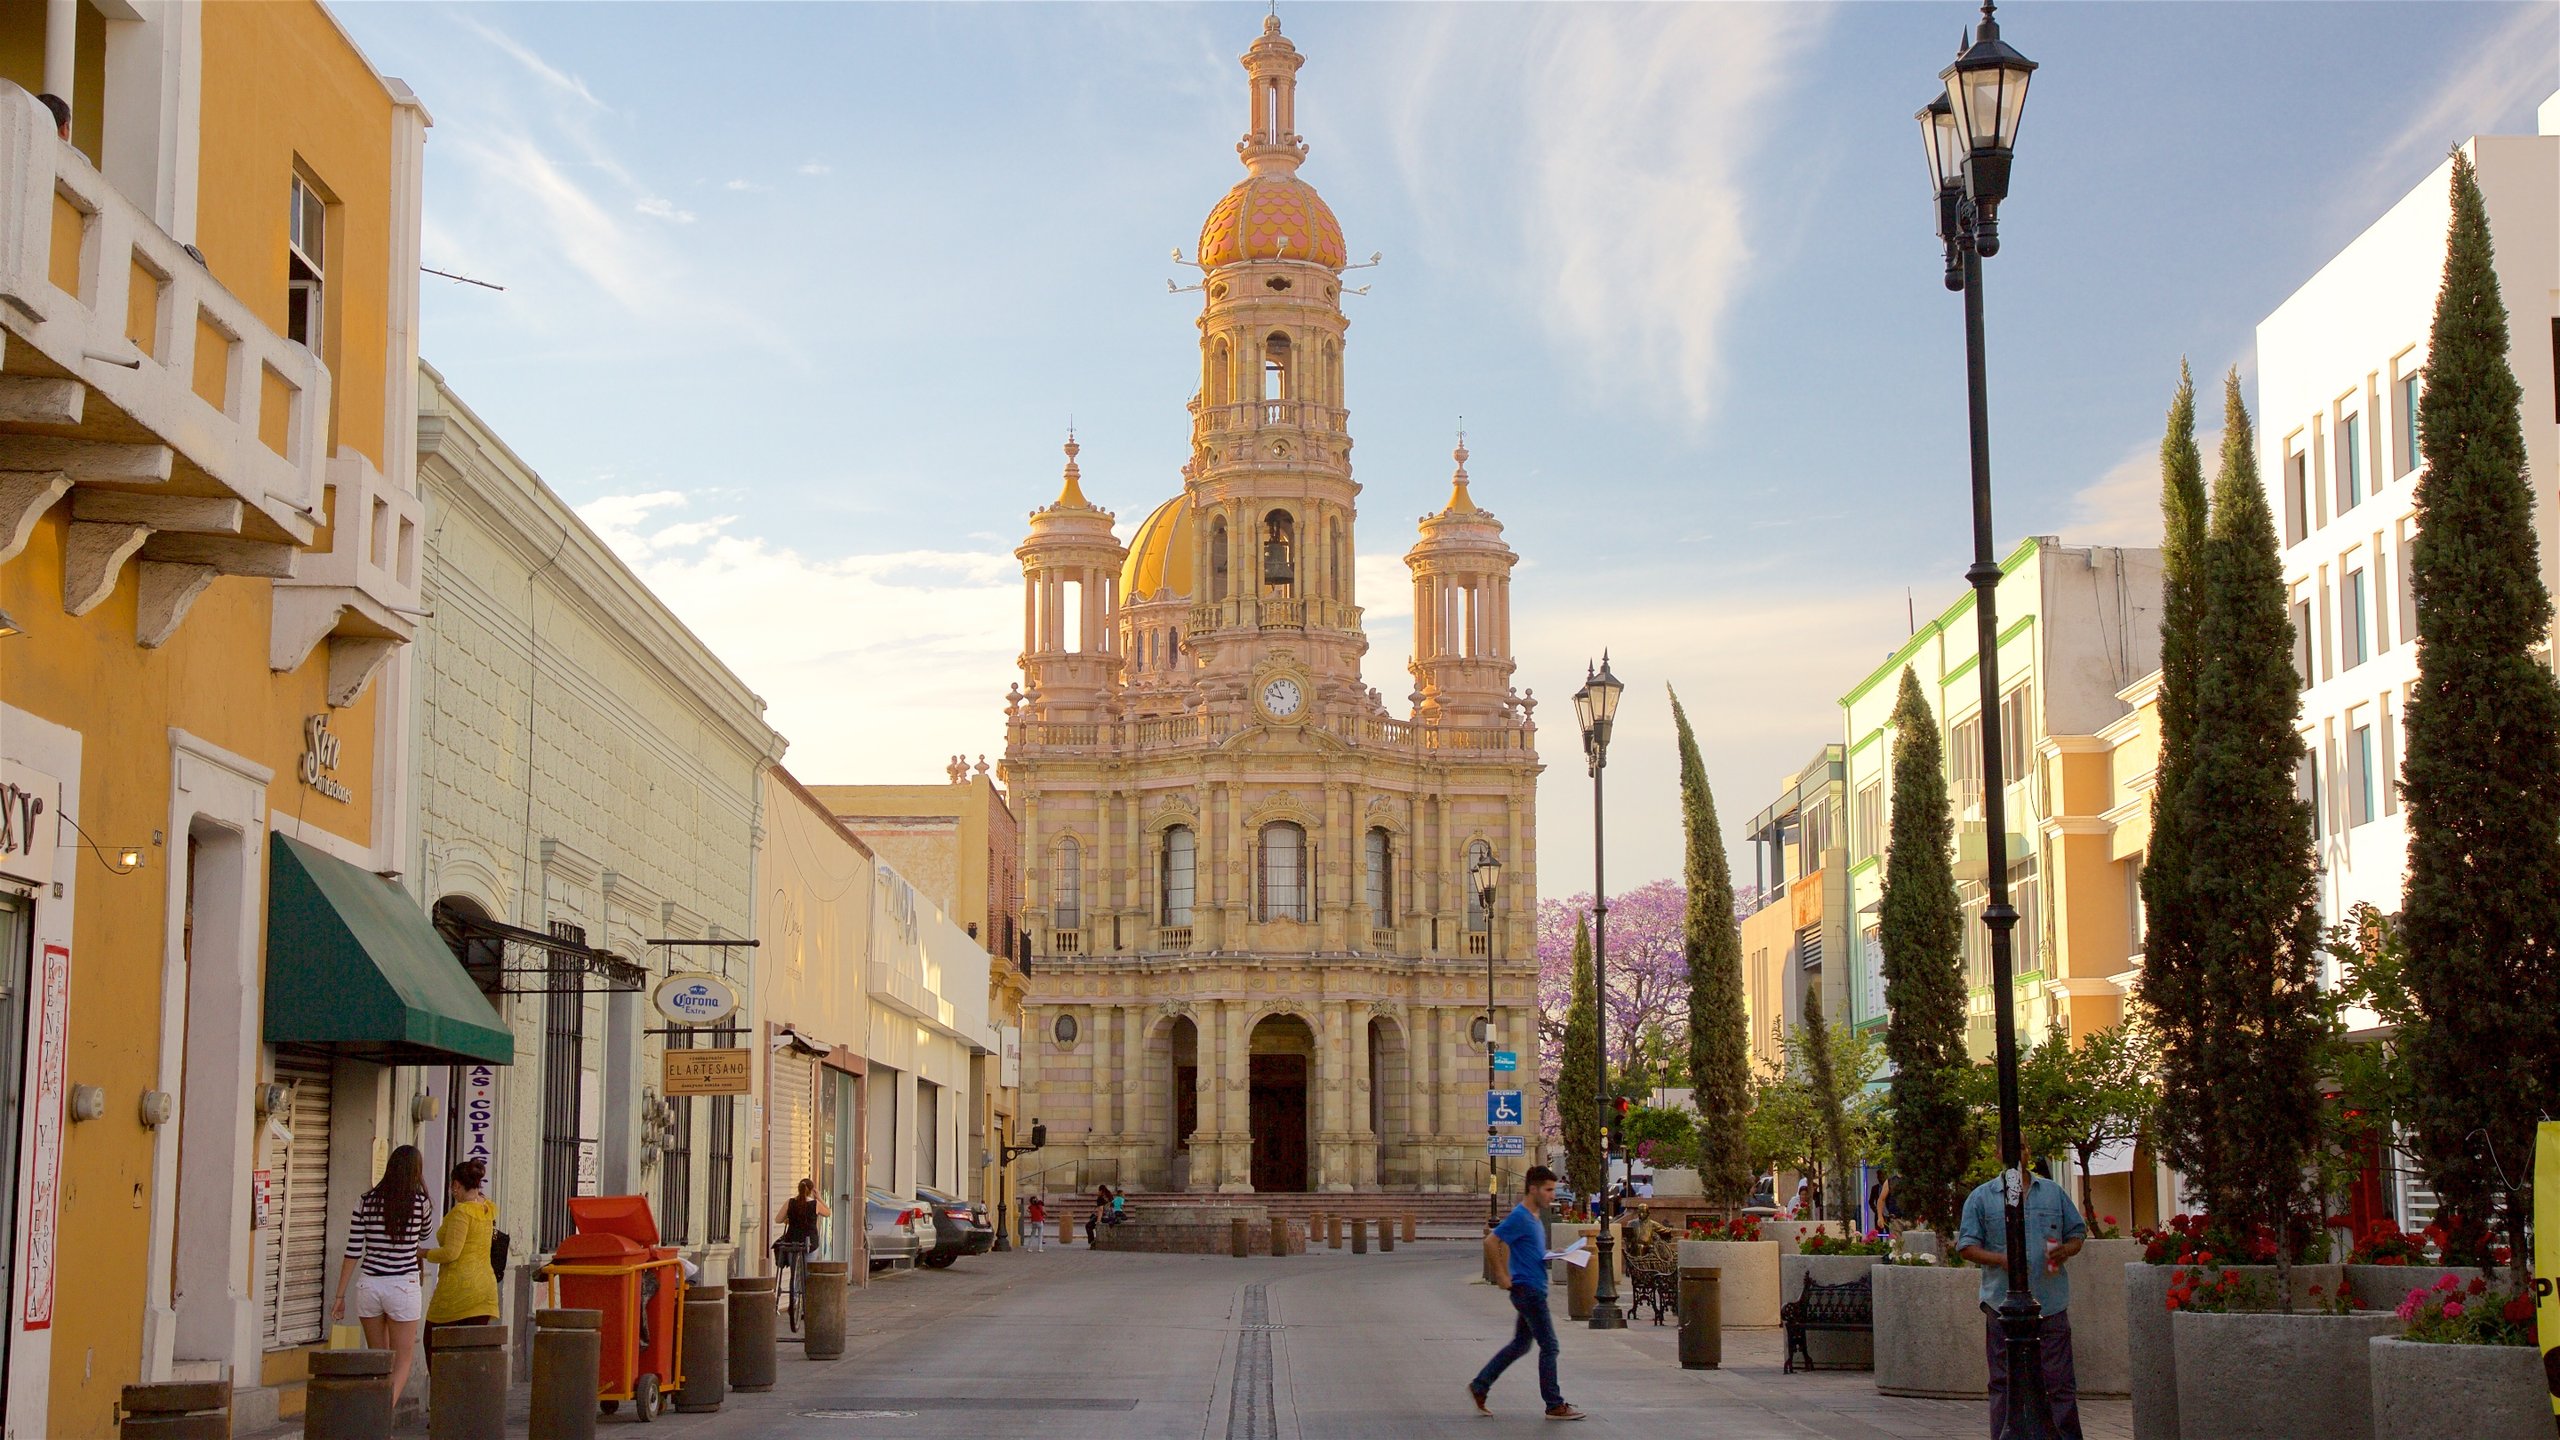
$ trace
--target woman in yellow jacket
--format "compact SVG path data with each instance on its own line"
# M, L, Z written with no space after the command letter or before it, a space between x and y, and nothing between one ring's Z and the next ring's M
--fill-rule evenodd
M499 1292L490 1257L497 1212L484 1193L486 1163L476 1159L463 1161L452 1169L449 1185L450 1207L438 1229L435 1246L422 1252L422 1258L439 1266L435 1288L425 1313L425 1349L431 1365L437 1329L442 1326L499 1323Z

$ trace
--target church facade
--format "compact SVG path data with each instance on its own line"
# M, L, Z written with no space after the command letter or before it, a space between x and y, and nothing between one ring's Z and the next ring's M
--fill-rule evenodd
M1252 121L1237 149L1248 174L1213 207L1200 237L1200 376L1180 490L1119 541L1113 515L1084 499L1073 439L1058 500L1034 513L1019 555L1026 579L1022 679L1008 698L1004 776L1021 824L1030 970L1022 1057L1023 1113L1047 1124L1048 1150L1024 1163L1025 1189L1171 1191L1473 1191L1513 1182L1525 1160L1488 1161L1484 1101L1489 1047L1518 1055L1502 1082L1535 1089L1535 700L1511 688L1510 551L1498 521L1471 499L1463 444L1449 498L1407 551L1416 620L1408 709L1396 716L1363 681L1357 502L1345 392L1344 242L1337 219L1297 172L1307 150L1294 128L1298 53L1271 18L1245 57ZM1470 877L1489 859L1502 876L1489 911Z

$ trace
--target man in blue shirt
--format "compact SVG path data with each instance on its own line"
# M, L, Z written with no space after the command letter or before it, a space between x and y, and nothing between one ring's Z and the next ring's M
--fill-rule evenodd
M1517 1314L1514 1338L1487 1363L1467 1387L1478 1412L1490 1414L1486 1396L1503 1371L1535 1345L1539 1353L1539 1380L1547 1419L1565 1421L1579 1421L1585 1414L1562 1400L1558 1376L1559 1342L1548 1310L1547 1231L1543 1215L1553 1202L1558 1178L1550 1168L1534 1164L1527 1172L1523 1199L1491 1232L1508 1246L1511 1302Z
M2041 1369L2051 1432L2063 1440L2083 1440L2076 1407L2076 1384L2068 1309L2070 1285L2065 1263L2083 1247L2087 1231L2082 1217L2064 1188L2027 1167L2031 1183L2024 1200L2024 1229L2030 1253L2031 1286L2041 1311ZM1983 1267L1980 1296L1985 1318L1991 1440L2001 1440L2010 1383L2007 1345L1996 1311L2007 1295L2005 1202L2010 1171L1975 1187L1965 1203L1958 1239L1958 1257ZM2021 1167L2032 1166L2022 1144Z

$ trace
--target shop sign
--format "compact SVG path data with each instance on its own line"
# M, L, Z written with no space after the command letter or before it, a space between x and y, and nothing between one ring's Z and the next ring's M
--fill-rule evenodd
M252 1229L266 1229L274 1224L272 1170L260 1169L252 1172Z
M735 984L719 975L708 972L678 972L669 976L655 987L651 1000L660 1015L675 1025L698 1026L715 1024L735 1013L742 999Z
M42 885L51 882L58 835L59 781L54 777L12 761L0 760L0 872Z
M1021 1029L1017 1026L1005 1026L1000 1029L1001 1045L999 1088L1015 1088L1020 1085L1021 1053Z
M752 1084L752 1051L735 1047L706 1049L668 1049L663 1052L663 1093L672 1098L747 1094Z
M55 1263L65 1105L69 952L65 946L44 945L37 985L40 1002L34 1094L35 1120L29 1182L27 1276L21 1324L27 1330L50 1329L53 1319L56 1270Z
M300 779L304 785L330 798L343 802L351 800L352 791L334 777L342 751L340 738L328 728L328 715L324 712L307 717L304 727L304 748L299 765Z
M498 1076L498 1068L484 1063L464 1067L464 1086L460 1100L461 1160L478 1160L488 1165L494 1165L495 1116Z

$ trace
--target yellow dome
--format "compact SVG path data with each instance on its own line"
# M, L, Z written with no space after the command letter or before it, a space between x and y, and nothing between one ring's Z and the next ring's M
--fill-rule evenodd
M1187 496L1178 496L1157 507L1141 523L1130 544L1121 580L1121 600L1124 605L1153 600L1160 591L1170 590L1175 598L1187 599L1192 595L1194 566L1192 518Z
M1346 262L1345 242L1337 219L1312 186L1290 174L1266 174L1243 179L1220 200L1204 224L1199 243L1198 264L1208 269L1243 260L1279 258L1310 260L1339 271Z

